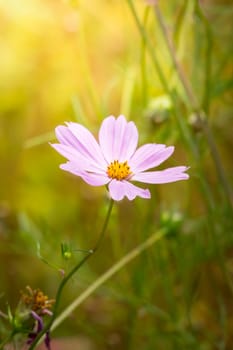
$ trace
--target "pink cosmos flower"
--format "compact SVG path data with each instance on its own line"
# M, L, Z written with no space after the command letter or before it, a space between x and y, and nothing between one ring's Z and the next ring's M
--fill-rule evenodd
M189 179L189 175L184 172L188 169L186 166L179 166L157 171L146 171L157 166L170 157L174 150L173 146L166 147L166 145L152 143L143 145L137 149L138 141L138 131L134 122L127 122L122 114L117 118L110 116L104 119L99 131L99 143L94 137L85 127L77 123L71 122L66 123L67 126L59 126L55 129L57 138L60 143L50 145L54 148L68 160L68 162L60 165L60 168L82 178L88 184L94 186L108 185L109 193L110 197L116 201L122 200L126 196L129 200L133 200L137 196L144 198L150 198L150 191L147 189L143 189L131 183L133 181L141 182L151 184L160 184Z

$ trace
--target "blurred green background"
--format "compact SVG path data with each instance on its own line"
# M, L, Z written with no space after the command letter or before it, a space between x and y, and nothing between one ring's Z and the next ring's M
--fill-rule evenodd
M77 249L91 249L98 235L107 209L106 189L90 187L77 178L60 170L58 165L65 160L47 144L55 139L54 127L67 121L75 121L83 124L96 134L101 122L106 116L124 114L128 120L134 120L140 132L140 143L153 142L177 146L174 155L163 166L189 165L190 180L173 184L150 186L152 200L122 201L115 206L106 237L99 251L70 282L63 297L61 310L126 253L162 227L167 227L168 235L122 270L91 296L53 333L53 337L66 336L86 336L96 349L163 349L167 350L198 349L233 349L233 254L232 197L230 187L232 180L232 21L233 7L231 1L209 0L160 1L157 9L146 5L146 1L110 0L93 1L77 0L0 0L0 255L0 310L6 311L7 302L15 309L22 289L29 285L33 288L40 288L50 297L54 297L61 277L56 267L68 270L83 256ZM60 247L63 242L69 244L74 251L70 260L63 260ZM192 92L188 94L182 83L182 76ZM174 56L169 51L167 39L172 47ZM49 263L43 263L38 253Z

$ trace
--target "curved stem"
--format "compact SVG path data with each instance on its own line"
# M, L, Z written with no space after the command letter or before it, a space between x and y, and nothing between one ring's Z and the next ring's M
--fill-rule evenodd
M93 249L88 251L87 255L76 265L71 270L63 279L61 282L57 291L56 297L56 301L54 307L53 314L50 320L43 329L38 335L35 339L31 345L28 350L30 350L34 349L43 335L50 330L51 327L56 318L58 312L58 308L60 303L62 293L64 288L67 283L71 278L82 266L98 249L103 239L109 220L114 202L111 198L110 202L106 217L101 231L98 239Z
M112 210L114 202L113 198L112 200L111 198L109 205L109 206L106 217L104 222L103 227L100 234L95 246L94 247L92 250L92 253L96 252L96 251L99 247L104 237L105 232L108 225L109 220Z
M80 295L67 307L63 311L56 319L51 329L52 331L59 326L77 307L93 293L102 285L120 270L132 261L139 256L145 251L151 247L158 241L164 237L167 233L167 229L160 229L153 234L143 242L141 243L124 256L118 261L115 264L99 277Z

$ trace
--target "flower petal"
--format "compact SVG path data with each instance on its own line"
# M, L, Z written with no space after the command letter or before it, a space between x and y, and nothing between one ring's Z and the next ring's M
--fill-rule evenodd
M80 124L72 122L68 122L70 123L67 123L68 129L73 135L76 139L75 143L75 147L82 155L95 162L101 167L106 169L107 165L107 164L104 158L99 145L94 137L87 128L86 128ZM64 129L59 129L58 132L63 132L63 138L68 136L66 132L64 135ZM72 142L73 144L74 140L72 137ZM61 137L60 134L59 137Z
M63 156L69 160L80 164L81 167L84 168L89 164L90 164L87 159L74 148L63 144L50 144L53 148Z
M128 123L123 115L121 115L116 119L112 116L105 119L102 124L99 133L99 140L100 146L107 162L110 163L115 160L122 162L128 160L132 155L135 151L137 146L138 140L138 132L136 126L132 121Z
M37 322L37 328L36 333L39 333L44 327L43 321L42 317L37 314L37 313L32 310L31 309L30 313L32 316Z
M124 136L121 143L121 147L119 151L119 161L122 162L126 161L130 159L134 153L137 147L138 141L138 131L134 122L128 122L126 127L125 130Z
M53 148L70 161L75 164L76 168L78 168L80 171L83 170L102 174L107 172L106 171L107 166L103 168L97 163L92 159L86 157L74 148L70 146L68 146L64 144L50 144Z
M127 181L120 181L113 179L109 184L109 191L111 198L117 201L123 200L124 196L125 196L130 200L132 200L137 196L144 198L150 198L150 191L147 189L142 189L132 184Z
M185 180L189 178L188 174L184 173L188 168L189 167L181 166L177 166L179 167L174 167L170 168L160 171L144 172L133 175L131 178L132 181L137 181L147 183L156 184L160 184L174 182L182 180Z
M127 122L124 116L122 115L121 115L116 119L115 124L115 136L113 146L113 159L111 160L118 160L119 162L123 162L128 160L134 153L136 149L138 142L138 132L136 126L133 122Z
M153 168L159 165L168 158L170 157L174 150L174 146L166 147L165 145L161 144L145 144L136 150L136 151L130 160L129 163L130 168L132 172L136 174L145 170Z
M59 142L62 144L73 147L74 148L78 148L79 146L79 142L77 142L77 139L68 128L68 127L61 125L60 125L55 128L55 130L56 136Z
M112 116L108 116L110 117L105 118L101 125L99 132L99 143L103 154L107 162L109 163L112 161L113 155L113 140L115 136L115 118Z
M60 166L61 169L69 172L77 176L81 177L84 181L90 185L95 186L101 186L107 184L110 180L107 175L98 173L91 173L78 168L75 163L69 162L62 164Z
M124 116L122 115L115 119L115 123L114 127L115 129L114 133L114 137L112 141L113 142L112 147L112 160L116 160L120 161L119 156L120 158L121 152L122 144L124 141L124 136L127 125L127 122Z

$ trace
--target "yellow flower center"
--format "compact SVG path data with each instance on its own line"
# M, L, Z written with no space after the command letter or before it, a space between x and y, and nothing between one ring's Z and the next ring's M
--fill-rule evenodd
M127 161L120 163L116 160L110 163L110 164L107 168L107 174L110 178L120 180L122 180L128 177L131 173L130 168L127 162Z
M26 288L26 292L21 292L21 301L25 306L34 311L35 311L40 314L41 313L43 309L47 309L51 308L53 303L54 303L54 300L48 300L48 296L46 295L39 289L32 290L31 287L27 286Z

